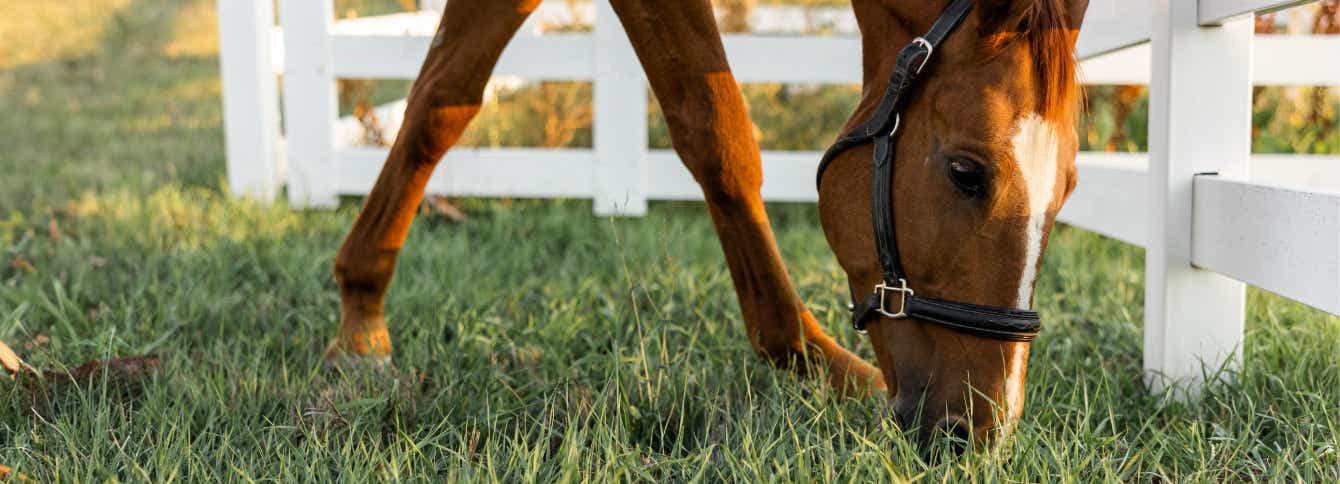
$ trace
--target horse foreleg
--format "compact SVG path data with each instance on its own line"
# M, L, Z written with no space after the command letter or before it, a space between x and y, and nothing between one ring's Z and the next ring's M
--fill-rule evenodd
M354 225L335 259L335 274L341 296L341 319L338 334L326 352L327 359L343 355L390 357L392 348L383 314L383 300L394 271L398 253L406 237L426 184L437 162L456 141L480 108L484 88L498 59L507 43L539 1L535 0L454 0L448 3L433 43L410 93L403 123L383 168Z
M817 365L826 369L834 386L846 390L865 390L883 386L879 371L838 344L820 328L795 291L778 250L761 197L762 172L759 151L741 93L729 69L709 1L666 2L654 0L614 0L614 6L644 68L666 118L674 148L702 188L729 267L749 337L754 349L772 362L805 372Z

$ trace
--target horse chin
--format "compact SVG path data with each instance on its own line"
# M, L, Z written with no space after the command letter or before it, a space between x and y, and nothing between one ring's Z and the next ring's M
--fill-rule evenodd
M889 385L892 413L903 430L925 449L960 446L977 451L995 448L1012 435L1024 408L1024 383L1030 343L994 341L962 335L938 327L902 321L894 324L881 324L872 327L871 336Z
M963 412L951 410L946 412L928 411L929 403L922 404L922 398L898 399L894 398L894 413L900 426L924 452L962 454L969 450L977 452L994 450L1010 439L1019 420L1018 414L987 415L985 418L969 415L973 412ZM899 410L908 406L908 401L912 402L909 413Z

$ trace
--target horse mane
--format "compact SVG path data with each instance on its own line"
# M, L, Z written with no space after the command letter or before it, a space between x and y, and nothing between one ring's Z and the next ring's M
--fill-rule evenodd
M988 52L998 52L1008 45L1017 42L1026 42L1032 61L1032 70L1038 87L1036 111L1045 120L1067 124L1072 123L1078 96L1082 93L1077 80L1078 62L1075 56L1074 45L1079 26L1070 26L1065 0L1034 0L1017 18L1018 22L1012 26L1002 24L998 34L986 36Z

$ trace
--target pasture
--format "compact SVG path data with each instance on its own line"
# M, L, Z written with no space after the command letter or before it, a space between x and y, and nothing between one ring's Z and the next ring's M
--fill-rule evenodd
M330 262L359 205L353 198L334 211L298 211L233 199L226 195L213 3L207 0L97 0L0 6L0 183L0 337L39 369L60 370L94 359L158 355L158 372L125 378L109 373L70 383L0 379L0 463L35 481L302 480L690 481L816 481L1295 480L1321 482L1340 480L1340 320L1262 291L1249 290L1247 336L1241 368L1213 373L1201 399L1185 404L1145 392L1141 383L1142 251L1080 230L1061 229L1052 240L1036 291L1046 327L1032 349L1027 410L1012 444L994 453L928 460L887 417L882 397L839 399L821 382L774 369L752 354L710 220L699 203L655 203L644 219L593 218L589 202L459 200L471 219L461 224L424 216L411 233L387 303L397 354L394 369L323 370L319 357L336 326L338 302ZM810 204L769 205L780 245L803 297L832 334L870 359L869 345L846 327L844 284Z

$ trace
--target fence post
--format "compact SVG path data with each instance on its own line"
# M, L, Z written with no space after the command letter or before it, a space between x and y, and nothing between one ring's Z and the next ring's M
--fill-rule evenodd
M336 84L332 71L331 31L334 19L333 0L282 0L280 18L284 31L285 53L284 104L288 164L287 185L289 202L296 207L335 207L338 203L336 185L339 179L333 159L334 143L334 125L338 115Z
M222 82L226 164L229 189L234 196L246 196L269 202L276 196L279 184L279 124L277 82L271 58L271 32L274 20L273 0L219 0L217 4L220 41L220 62Z
M1193 178L1198 174L1215 172L1229 176L1246 177L1250 152L1252 20L1250 16L1207 27L1198 26L1197 2L1185 0L1154 0L1153 7L1149 129L1149 155L1150 211L1146 263L1144 362L1147 383L1157 391L1175 383L1185 385L1183 397L1195 396L1203 382L1202 363L1207 371L1236 364L1243 339L1245 284L1222 275L1191 266Z
M646 166L647 150L647 92L640 65L624 31L608 0L595 0L595 59L593 139L594 156L593 211L598 215L642 216L647 210Z
M443 10L445 6L446 0L418 0L418 10L435 10L439 11Z

